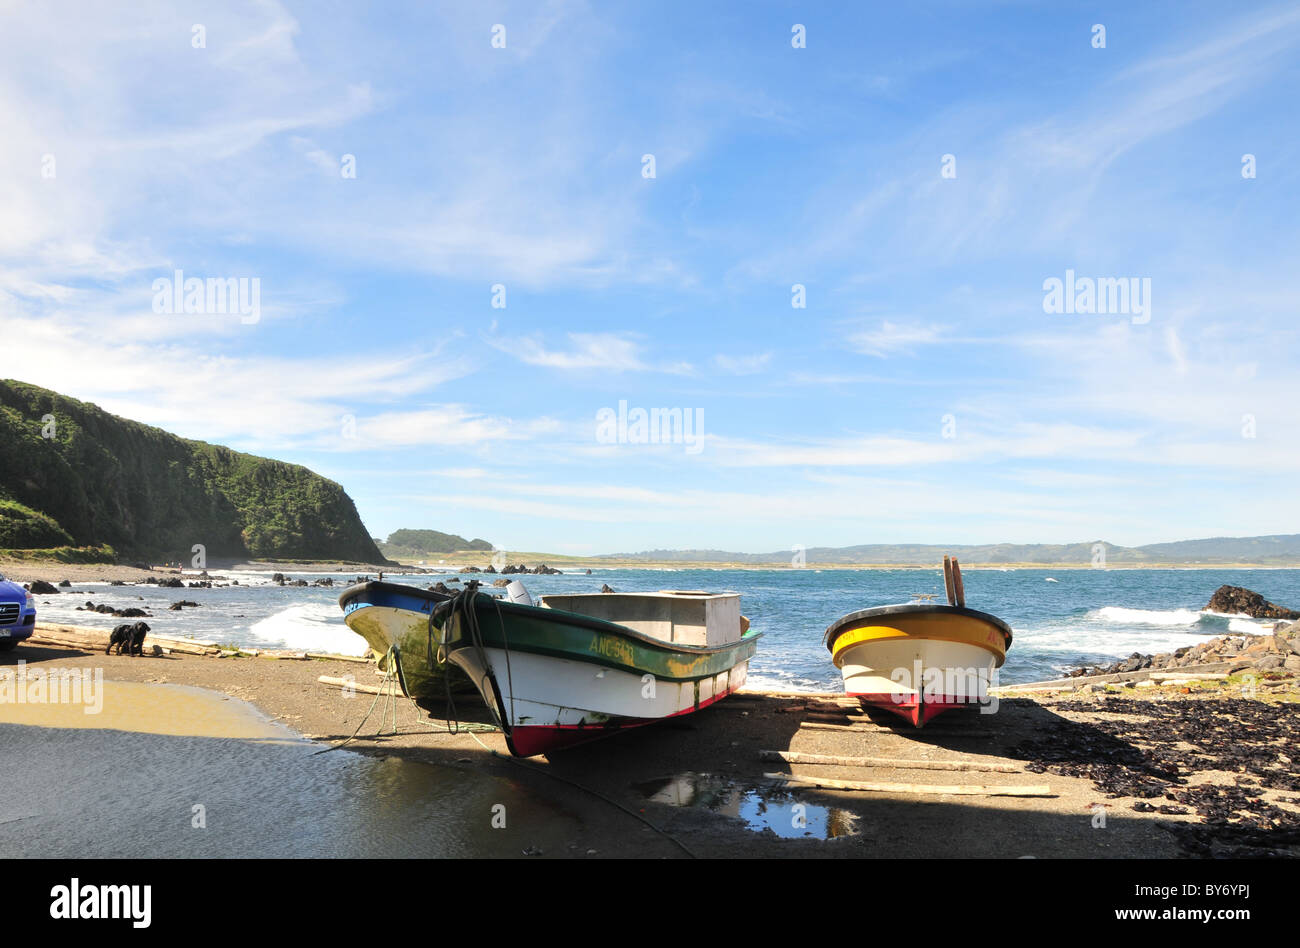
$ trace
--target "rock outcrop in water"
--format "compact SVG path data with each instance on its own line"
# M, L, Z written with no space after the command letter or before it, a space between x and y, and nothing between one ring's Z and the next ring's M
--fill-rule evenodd
M1260 594L1248 589L1224 584L1215 591L1205 609L1212 612L1231 614L1243 614L1255 618L1300 620L1300 612L1278 606L1266 600Z

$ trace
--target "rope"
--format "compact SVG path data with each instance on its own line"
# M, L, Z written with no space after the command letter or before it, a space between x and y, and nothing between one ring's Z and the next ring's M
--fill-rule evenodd
M373 711L380 698L385 697L393 700L394 718L394 727L393 734L396 735L396 721L395 717L396 701L395 691L391 692L386 690L391 684L395 688L398 683L398 675L393 672L393 660L399 653L396 645L392 645L384 657L388 670L384 676L380 691L376 693L371 705L352 734L342 742L316 752L312 756L318 755L342 748L355 739ZM386 705L385 711L381 712L380 727L381 731L377 735L382 732L384 714L387 709Z
M481 748L493 757L569 785L603 801L637 820L678 847L691 859L699 857L677 838L639 813L601 792L576 781L539 767L519 758L503 754L487 746L474 731L494 731L499 729L488 725L462 724L456 718L454 730L450 718L446 721L445 734L467 733ZM477 595L478 581L472 581L453 599L448 621L456 608L460 608L473 646L477 651L484 670L483 675L490 687L490 670L474 604ZM385 684L399 685L418 717L420 710L406 686L398 646L392 645L385 658L388 669L384 677ZM396 716L396 692L382 691L376 694L371 706L351 736L342 742L317 752L313 756L339 749L356 738L381 696L392 699L393 736L397 735ZM511 720L514 713L514 698L509 646L499 600L493 597L505 647L508 681L511 698ZM432 658L433 611L431 607L428 628L427 657ZM446 698L449 706L454 714L448 673L444 678ZM431 728L427 733L444 733ZM430 672L435 666L429 661ZM506 731L503 722L500 730Z

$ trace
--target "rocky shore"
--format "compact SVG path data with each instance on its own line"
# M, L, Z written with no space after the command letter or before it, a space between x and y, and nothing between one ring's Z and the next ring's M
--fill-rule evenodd
M1214 663L1233 663L1232 672L1254 669L1260 672L1283 672L1300 675L1300 622L1279 624L1271 635L1229 634L1210 639L1201 644L1180 648L1170 653L1148 654L1135 653L1110 665L1075 668L1066 676L1072 678L1112 675L1143 671L1170 671Z
M1125 674L1144 671L1162 672L1210 664L1232 663L1231 673L1249 670L1300 674L1300 621L1278 621L1270 634L1235 633L1216 637L1194 646L1186 646L1169 653L1145 654L1135 652L1126 658L1105 666L1080 667L1068 672L1066 677L1075 678ZM1263 619L1300 620L1300 612L1275 605L1251 590L1225 585L1215 591L1204 611L1227 615L1237 615Z

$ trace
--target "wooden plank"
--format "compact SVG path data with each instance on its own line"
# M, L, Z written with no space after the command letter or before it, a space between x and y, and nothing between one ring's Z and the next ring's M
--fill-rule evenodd
M765 778L778 781L790 787L819 788L871 792L929 795L967 795L1043 797L1055 796L1048 785L1042 784L1015 786L965 785L940 785L841 780L807 777L773 773L766 773Z
M803 721L799 723L801 729L844 731L866 734L897 734L901 736L920 737L930 736L943 737L963 737L982 738L994 736L994 732L987 730L970 730L962 728L942 728L931 725L921 728L897 729L878 725L868 726L864 724L844 725Z
M949 555L945 555L943 561L943 566L945 589L948 602L951 605L955 604L956 596L952 570L952 563Z
M402 695L402 691L395 683L383 686L377 686L364 684L347 679L323 675L318 677L318 682L343 689L350 689L360 693L382 695L391 694Z
M959 761L904 759L883 757L827 755L789 751L762 750L759 754L760 759L767 761L782 761L790 763L860 767L889 767L903 769L923 769L947 771L976 772L1022 773L1024 768L1009 764Z
M964 584L962 578L958 561L955 555L952 560L952 566L953 580L956 598L956 604L960 607L965 607Z
M1179 671L1180 672L1152 672L1149 676L1149 680L1158 681L1209 680L1207 681L1224 680L1230 676L1226 673L1199 673Z

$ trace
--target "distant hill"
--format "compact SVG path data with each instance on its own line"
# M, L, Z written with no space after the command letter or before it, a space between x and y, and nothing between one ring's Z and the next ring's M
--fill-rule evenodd
M190 562L194 544L203 544L209 558L317 559L380 563L384 560L342 487L301 466L242 453L220 446L181 438L163 430L109 414L98 407L30 384L0 379L0 550L110 545L120 557L159 557Z
M405 561L426 559L431 556L466 551L493 551L493 545L487 541L477 538L470 540L460 536L427 529L399 529L390 534L387 540L379 545L381 552L390 559Z
M1060 545L1040 544L931 545L917 544L869 544L844 547L810 547L803 552L806 563L926 565L940 562L945 554L955 555L965 565L1024 563L1091 565L1096 544L1104 548L1107 566L1156 564L1187 565L1237 564L1282 565L1300 564L1300 534L1251 537L1223 537L1187 540L1124 548L1101 540ZM758 554L708 550L657 550L590 558L648 562L685 562L789 565L795 554L793 550Z

